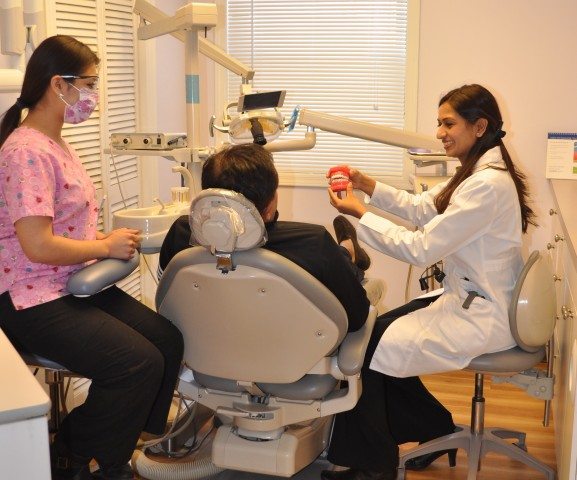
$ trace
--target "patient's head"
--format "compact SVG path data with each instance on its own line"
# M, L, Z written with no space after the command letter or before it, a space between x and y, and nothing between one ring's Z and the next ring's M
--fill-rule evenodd
M249 200L253 202L265 221L271 221L274 217L276 212L278 180L278 174L273 163L273 155L258 144L243 144L228 147L209 157L203 166L201 183L203 189L212 188L221 188L231 190L242 194Z

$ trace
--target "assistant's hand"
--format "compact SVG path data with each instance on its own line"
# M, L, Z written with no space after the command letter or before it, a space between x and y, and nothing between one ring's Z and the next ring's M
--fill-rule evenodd
M139 230L124 228L122 228L111 231L101 240L106 243L108 247L108 258L116 258L126 260L131 258L134 256L135 252L140 246L140 234Z
M329 187L328 190L331 205L335 207L340 213L351 215L360 218L366 213L367 209L364 205L353 193L353 185L350 181L346 191L335 193Z

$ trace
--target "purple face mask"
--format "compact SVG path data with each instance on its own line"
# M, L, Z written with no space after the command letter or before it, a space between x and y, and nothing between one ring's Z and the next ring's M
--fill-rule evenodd
M59 95L61 99L66 105L64 115L64 123L77 124L83 122L88 119L98 104L98 97L99 99L98 91L93 91L85 88L79 89L73 85L70 85L74 88L79 91L79 98L77 102L71 105L64 99L63 94Z

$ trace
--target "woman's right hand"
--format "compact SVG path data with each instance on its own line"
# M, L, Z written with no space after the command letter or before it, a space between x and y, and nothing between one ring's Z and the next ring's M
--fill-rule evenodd
M139 230L125 228L121 228L109 232L102 240L108 245L108 258L116 258L126 260L131 258L134 256L135 252L140 246L140 240Z
M342 191L337 193L333 192L331 188L327 188L331 205L337 209L341 213L351 215L360 218L366 213L367 209L361 201L354 195L352 183L349 181L346 191Z
M374 179L364 174L360 171L351 167L350 172L349 179L352 184L353 188L360 190L371 197L375 188L376 182Z

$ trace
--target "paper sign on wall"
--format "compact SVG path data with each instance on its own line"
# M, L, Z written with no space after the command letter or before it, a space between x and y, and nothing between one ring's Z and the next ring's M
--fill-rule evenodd
M577 133L549 133L548 135L546 165L546 178L559 179L577 179Z

